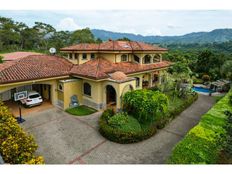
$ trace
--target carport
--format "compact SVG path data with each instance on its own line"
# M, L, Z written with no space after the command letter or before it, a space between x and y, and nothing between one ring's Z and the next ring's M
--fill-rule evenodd
M40 106L36 106L31 108L26 108L22 107L22 114L25 115L26 115L32 112L36 112L51 108L53 107L52 103L51 90L51 85L47 84L27 84L29 85L18 86L5 91L0 93L0 98L9 108L12 113L16 116L19 114L18 107L18 102L15 102L14 99L14 93L24 91L37 91L42 97L44 102Z

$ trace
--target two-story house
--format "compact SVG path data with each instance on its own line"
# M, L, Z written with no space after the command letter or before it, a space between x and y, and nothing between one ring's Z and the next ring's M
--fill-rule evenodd
M4 100L12 98L12 93L22 90L32 89L38 91L53 104L65 109L70 106L72 96L77 96L79 104L87 105L99 110L109 107L115 107L119 110L122 106L122 97L127 91L145 88L152 87L162 82L162 71L164 71L170 66L170 62L162 60L162 54L168 51L166 49L152 45L146 44L141 42L127 41L114 41L110 40L99 44L79 44L63 48L60 50L65 56L64 58L55 56L41 55L32 55L12 62L2 63L6 65L0 65L0 97Z

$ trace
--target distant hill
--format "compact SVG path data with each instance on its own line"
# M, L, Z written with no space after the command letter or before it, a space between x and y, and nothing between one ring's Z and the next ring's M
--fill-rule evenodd
M91 30L95 37L99 38L105 41L105 40L112 39L114 40L125 37L130 39L130 40L146 42L150 43L167 44L179 43L184 44L198 43L202 44L207 43L211 43L215 42L220 43L230 41L232 40L232 29L216 29L212 31L208 32L196 32L187 34L180 36L146 36L138 35L130 33L122 33L107 31L105 30L93 29Z

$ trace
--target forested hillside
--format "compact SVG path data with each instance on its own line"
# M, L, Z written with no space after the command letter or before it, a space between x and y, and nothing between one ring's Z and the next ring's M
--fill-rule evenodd
M162 44L174 44L179 43L177 44L182 44L201 43L199 44L211 43L215 42L220 43L230 41L232 40L232 29L216 29L212 31L208 32L196 32L187 34L180 36L148 36L138 35L130 33L122 33L109 31L96 29L92 29L94 30L91 30L95 37L97 37L103 40L107 40L110 38L116 40L125 37L131 40L151 43Z

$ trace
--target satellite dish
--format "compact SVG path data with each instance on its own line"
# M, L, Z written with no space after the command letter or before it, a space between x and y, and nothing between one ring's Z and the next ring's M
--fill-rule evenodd
M56 49L52 47L52 48L49 49L49 51L51 54L55 54L56 53Z

